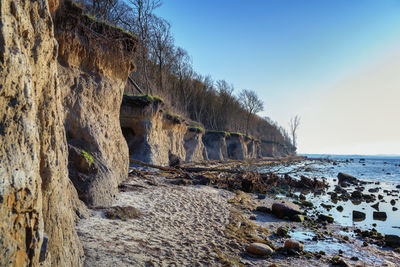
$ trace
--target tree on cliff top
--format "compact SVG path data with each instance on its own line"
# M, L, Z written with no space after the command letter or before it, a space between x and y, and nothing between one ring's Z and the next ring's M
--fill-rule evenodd
M263 111L264 109L263 103L262 101L257 95L255 91L246 89L243 89L239 96L239 100L244 109L247 111L248 115L247 114L246 125L246 135L248 135L249 124L252 116L259 112Z

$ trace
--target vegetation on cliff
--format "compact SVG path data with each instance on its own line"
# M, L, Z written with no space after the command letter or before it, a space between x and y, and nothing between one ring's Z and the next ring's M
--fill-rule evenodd
M139 87L140 94L157 95L162 96L165 103L170 110L180 114L187 119L200 122L205 129L220 130L245 133L261 140L269 140L290 147L292 143L289 134L281 127L267 117L262 117L255 115L263 109L263 103L252 90L242 90L238 95L235 91L234 87L224 80L215 81L209 76L203 76L195 72L192 66L190 57L187 51L175 44L170 25L166 20L155 15L154 11L162 4L160 0L131 0L127 1L117 0L77 0L78 4L84 8L86 13L100 21L104 21L122 28L138 37L139 41L136 58L137 68L135 72L131 74L131 80L124 91L129 94L137 94Z

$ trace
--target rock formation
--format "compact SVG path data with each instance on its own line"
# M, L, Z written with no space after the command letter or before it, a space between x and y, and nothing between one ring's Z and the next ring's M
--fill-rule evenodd
M162 110L163 105L162 100L148 96L134 96L124 95L120 113L120 118L122 130L128 144L130 157L137 160L157 165L165 166L170 164L170 158L176 157L182 160L186 160L186 152L184 146L184 137L187 130L187 126L181 118L167 113Z
M242 134L238 133L230 133L225 139L227 150L227 155L229 159L242 160L243 160L248 157L247 149L247 145L245 142L244 137Z
M59 88L62 94L65 111L65 126L70 153L69 172L70 177L78 191L80 199L91 205L103 205L110 204L117 194L117 187L120 182L127 178L129 164L128 149L122 133L119 121L119 114L124 88L129 74L134 66L131 60L136 46L136 39L131 35L104 23L98 22L83 14L82 9L67 0L62 8L57 10L55 22L55 36L59 44L58 58Z
M207 150L206 149L203 143L202 138L204 132L201 128L193 127L189 127L184 137L184 145L186 152L186 157L185 161L188 162L199 162L204 160L208 160Z
M0 6L0 108L2 116L0 120L0 236L0 266L78 266L82 264L83 251L74 228L73 202L78 201L75 189L71 185L68 178L67 161L68 152L63 124L64 110L61 104L61 93L58 89L57 70L57 44L53 34L53 25L47 1L43 0L34 1L2 0ZM58 3L52 2L51 7L55 9Z
M203 142L205 146L207 151L208 157L211 160L223 160L228 158L227 147L226 143L225 138L227 135L227 133L222 131L207 131L203 137Z

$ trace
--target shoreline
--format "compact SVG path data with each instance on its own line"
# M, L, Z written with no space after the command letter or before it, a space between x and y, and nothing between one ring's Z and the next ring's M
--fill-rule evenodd
M264 195L254 192L237 191L232 188L224 189L221 184L213 183L218 180L232 181L234 175L208 173L194 174L190 177L165 171L155 172L135 170L125 184L125 191L121 192L117 202L113 206L134 207L145 215L136 219L120 220L110 220L100 211L92 212L91 216L79 222L77 229L85 250L86 266L102 266L100 262L127 266L131 264L143 266L204 264L209 265L222 265L267 266L271 264L299 266L328 266L334 262L357 266L370 266L379 265L394 266L400 264L399 249L380 248L373 244L374 240L365 232L349 227L344 227L337 223L316 220L306 216L303 222L294 222L285 218L277 218L271 211L272 204L281 201L268 192ZM245 251L252 240L270 244L274 251L272 255L267 257L258 257ZM304 251L293 251L284 249L284 241L291 238L304 243ZM226 163L208 162L206 167L234 167L238 160ZM288 229L288 236L277 236L278 227ZM116 244L116 251L108 250L110 239ZM279 164L288 162L287 158ZM206 253L198 248L202 246ZM249 181L255 178L247 177Z

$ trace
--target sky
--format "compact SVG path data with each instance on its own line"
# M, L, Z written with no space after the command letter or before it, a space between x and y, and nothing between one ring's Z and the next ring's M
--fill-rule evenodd
M237 93L242 89L255 90L264 103L265 111L258 115L269 117L289 129L289 119L296 115L302 116L297 139L299 153L348 154L400 154L400 0L186 0L164 0L162 5L155 13L171 23L176 45L183 47L191 55L194 69L202 75L209 75L215 80L223 79L234 86Z

